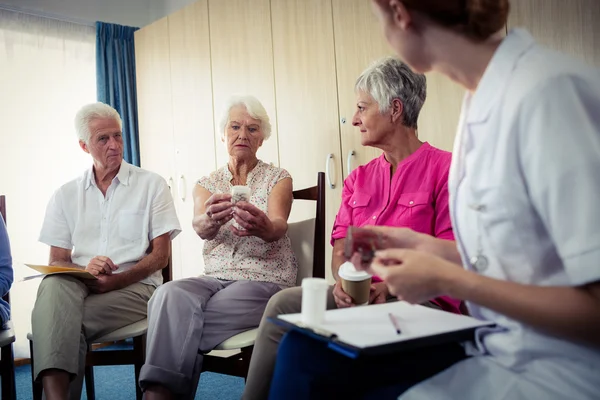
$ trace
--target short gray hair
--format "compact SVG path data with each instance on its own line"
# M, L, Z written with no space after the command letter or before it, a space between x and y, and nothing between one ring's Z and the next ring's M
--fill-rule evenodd
M225 103L222 113L220 123L220 131L224 137L227 124L229 121L229 115L232 108L239 105L243 105L250 116L255 119L260 120L261 124L261 130L266 141L269 138L271 133L271 126L269 117L263 105L256 97L249 95L232 95Z
M91 137L91 133L89 127L90 122L97 119L114 119L122 129L122 122L119 113L111 106L101 102L84 105L77 113L75 119L75 127L79 140L87 144L88 144Z
M414 73L408 66L398 59L391 57L386 57L375 62L364 71L357 80L355 86L356 91L363 91L370 94L379 105L379 109L381 113L387 112L390 108L394 99L399 99L403 105L403 124L410 128L417 128L417 123L420 111L425 101L427 85L425 75Z

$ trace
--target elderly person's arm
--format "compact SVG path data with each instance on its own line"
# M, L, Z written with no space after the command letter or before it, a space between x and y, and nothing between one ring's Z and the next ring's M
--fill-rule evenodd
M291 209L293 199L291 178L283 178L273 188L268 198L267 211L267 215L255 206L247 202L241 201L235 204L233 216L234 220L244 229L231 228L234 234L242 237L249 236L255 236L260 238L266 242L274 242L280 239L286 234L288 226L287 222Z
M13 275L12 260L8 236L3 219L0 216L0 296L3 296L7 294L13 282ZM4 310L4 308L0 306L0 328L9 318L8 310Z
M170 233L164 233L150 241L151 251L130 269L121 273L112 275L102 274L97 275L98 280L88 280L85 282L92 292L97 293L103 293L124 288L140 281L146 278L167 265L170 253L170 241L171 243Z

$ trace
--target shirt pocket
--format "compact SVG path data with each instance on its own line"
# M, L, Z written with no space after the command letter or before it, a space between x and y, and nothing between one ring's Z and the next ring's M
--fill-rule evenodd
M433 225L434 213L435 213L432 202L432 196L430 192L402 193L397 203L398 218L397 222L398 226L409 227L414 230L422 233L433 234L432 229Z
M118 225L119 223L119 236L123 239L129 241L141 241L144 232L145 214L144 210L121 210L119 213Z
M371 195L365 193L359 192L354 192L347 205L350 207L352 215L352 220L350 225L360 226L364 225L364 223L368 218L369 214L368 211L368 207L371 202Z

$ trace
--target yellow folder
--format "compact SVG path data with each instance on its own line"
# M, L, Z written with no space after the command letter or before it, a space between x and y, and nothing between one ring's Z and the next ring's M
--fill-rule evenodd
M58 266L36 265L28 264L24 264L29 267L45 275L60 274L64 274L73 276L78 278L85 279L97 279L94 275L84 270L78 268Z

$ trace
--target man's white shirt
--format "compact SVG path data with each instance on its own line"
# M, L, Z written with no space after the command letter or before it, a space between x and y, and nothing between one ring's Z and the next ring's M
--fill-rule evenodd
M65 184L55 192L48 204L39 240L51 246L72 250L72 263L87 267L91 259L97 256L107 256L120 268L112 273L121 273L131 268L148 253L150 242L158 236L169 233L172 241L181 231L169 187L164 179L157 174L134 166L124 161L104 196L96 184L92 167L81 176ZM157 286L163 282L160 270L140 282Z

